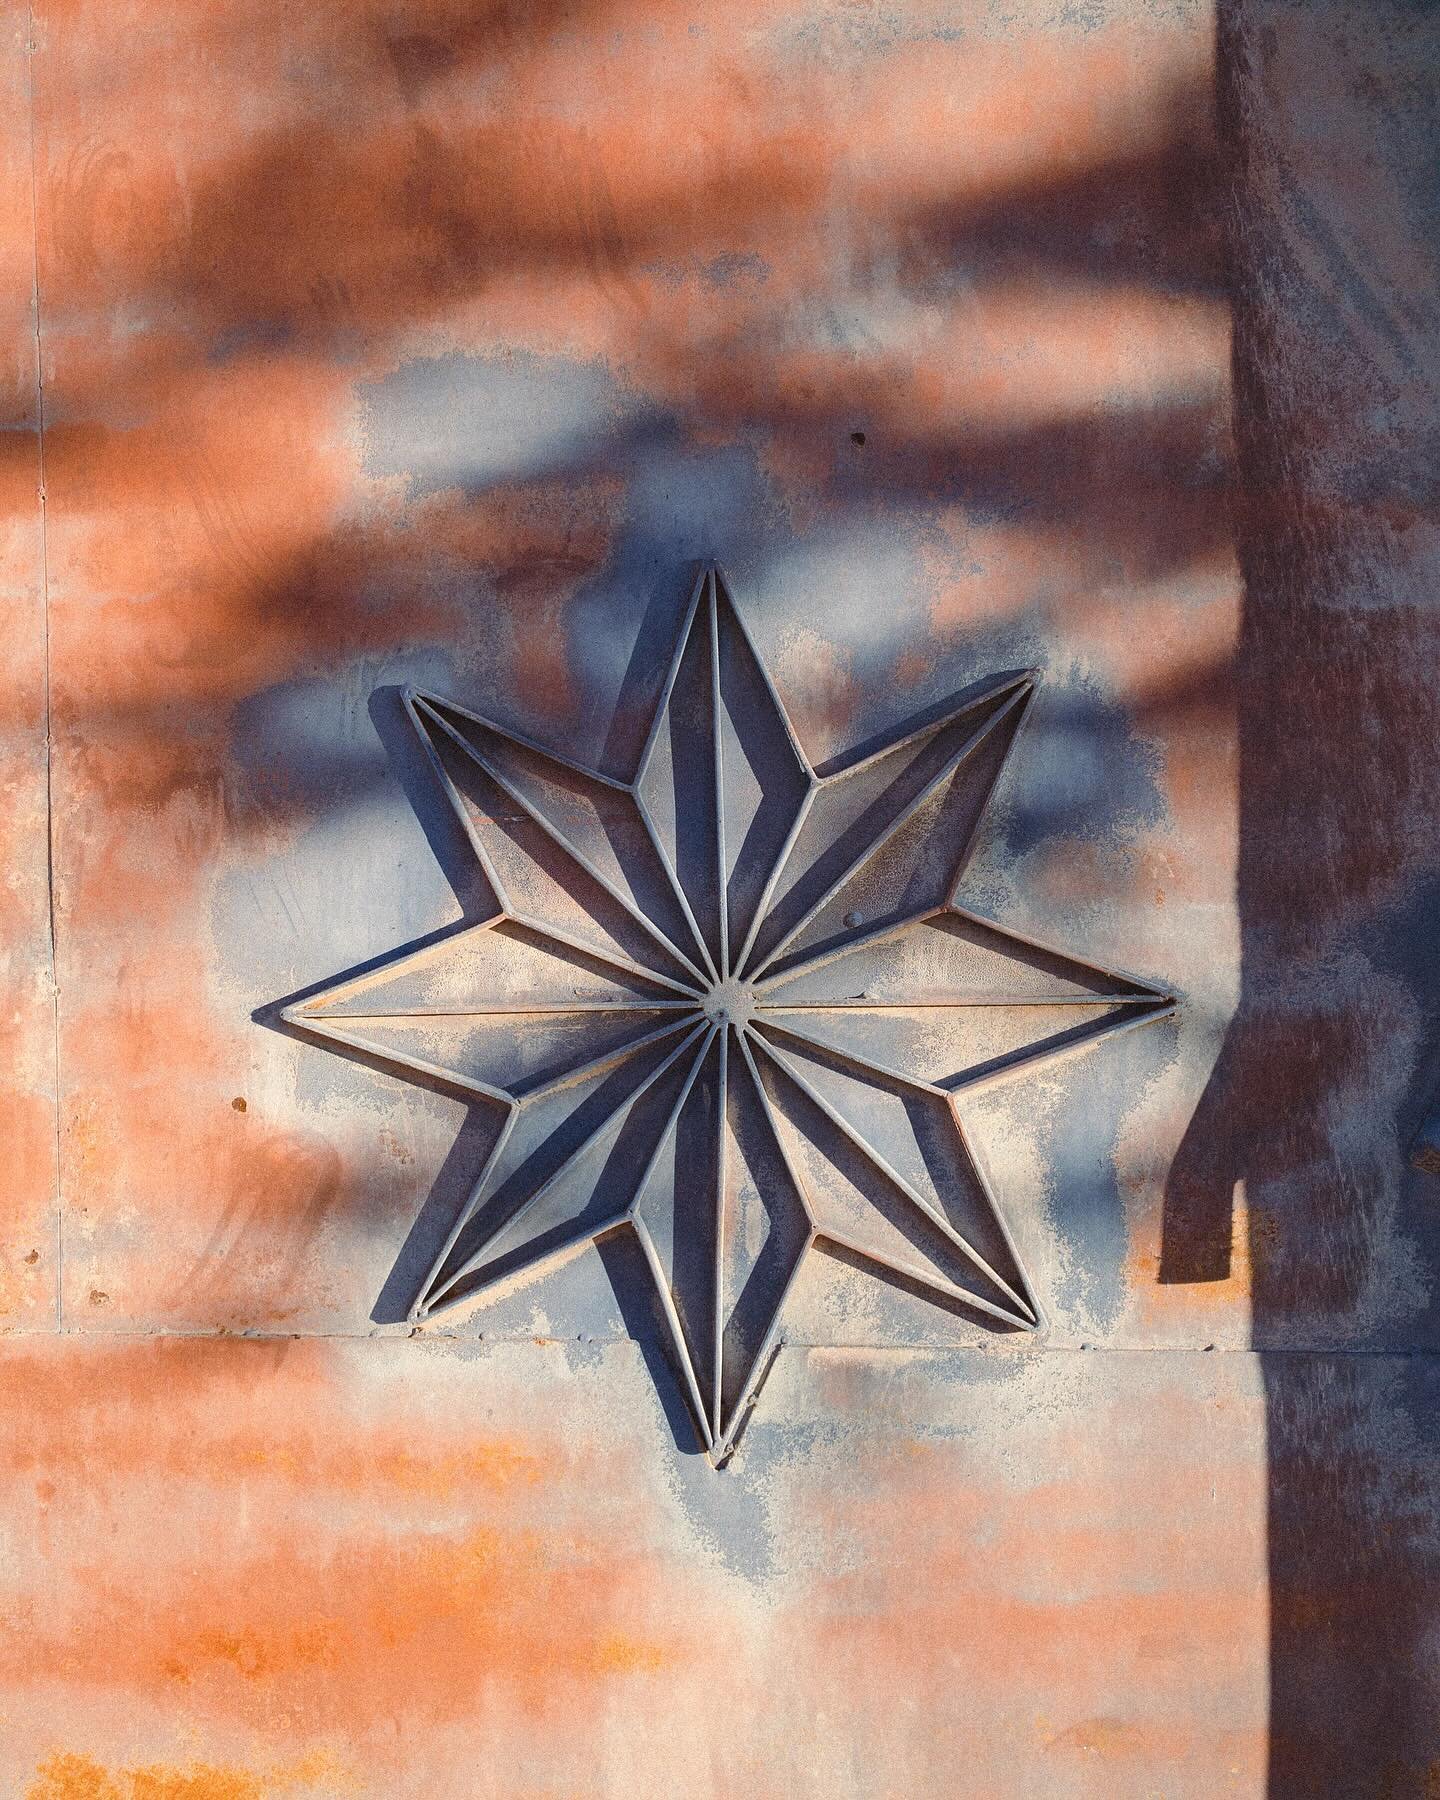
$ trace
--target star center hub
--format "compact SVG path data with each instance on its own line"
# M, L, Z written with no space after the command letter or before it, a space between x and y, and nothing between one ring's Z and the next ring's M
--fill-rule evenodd
M715 984L702 996L701 1007L706 1017L713 1023L740 1026L749 1022L756 1010L756 997L752 988L746 983L732 979Z

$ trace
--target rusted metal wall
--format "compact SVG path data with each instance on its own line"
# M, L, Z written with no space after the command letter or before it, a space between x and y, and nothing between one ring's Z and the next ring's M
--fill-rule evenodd
M1426 1795L1438 1791L1435 1178L1405 1172L1403 1147L1437 1084L1437 968L1435 15L1396 4L854 4L194 0L57 0L5 18L0 82L5 430L0 766L5 1462L0 1788L28 1800L617 1795ZM807 1281L742 1451L719 1473L694 1453L664 1360L597 1252L450 1327L410 1329L417 1235L475 1180L484 1136L463 1107L276 1030L276 1003L456 919L465 903L396 694L434 685L586 760L623 755L624 696L666 659L696 559L718 557L812 757L836 754L999 668L1040 668L1040 694L971 869L971 905L1180 994L1178 1017L993 1090L966 1112L1051 1321L1015 1344L838 1266Z

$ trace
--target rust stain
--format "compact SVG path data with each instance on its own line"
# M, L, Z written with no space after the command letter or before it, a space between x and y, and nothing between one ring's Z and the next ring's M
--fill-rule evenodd
M24 1629L0 1655L0 1680L14 1696L65 1686L122 1695L204 1726L241 1723L276 1746L365 1733L376 1718L462 1723L490 1709L572 1721L599 1713L628 1682L675 1678L707 1656L696 1628L656 1590L654 1560L573 1505L575 1465L554 1443L507 1441L476 1429L461 1413L418 1434L406 1408L418 1397L397 1364L395 1385L358 1394L323 1347L196 1341L115 1346L83 1358L24 1357L13 1370L33 1399L24 1431L5 1433L5 1462L33 1493L55 1586L41 1608L28 1581L7 1581L0 1605ZM58 1795L105 1777L126 1800L161 1779L160 1770L109 1771L60 1757L41 1772ZM168 1521L162 1542L132 1528L91 1541L96 1507L116 1521L148 1517L157 1504ZM610 1493L621 1475L591 1464L585 1479ZM217 1505L232 1523L218 1534L203 1523ZM282 1791L272 1775L256 1791Z
M285 1794L303 1800L306 1794L340 1795L356 1791L353 1779L328 1751L317 1751L291 1764L258 1774L243 1768L196 1761L183 1765L154 1763L120 1768L104 1766L85 1754L58 1752L44 1760L26 1790L23 1800L274 1800Z
M111 1771L84 1755L58 1754L42 1764L25 1794L25 1800L262 1800L278 1790L242 1770L195 1764L186 1768L152 1765Z

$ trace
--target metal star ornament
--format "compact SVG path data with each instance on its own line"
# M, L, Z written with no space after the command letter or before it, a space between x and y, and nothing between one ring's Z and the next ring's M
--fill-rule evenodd
M494 914L284 1009L292 1026L403 1077L454 1092L497 1116L491 1152L412 1306L416 1322L478 1302L506 1283L616 1233L632 1238L644 1261L701 1444L716 1465L729 1457L777 1347L784 1305L811 1253L823 1251L1002 1331L1036 1331L1042 1310L965 1134L955 1103L983 1083L1174 1010L1165 991L1053 950L970 912L955 899L978 826L1034 694L1035 672L1010 673L959 696L919 726L819 767L808 760L717 568L699 575L633 779L615 781L438 696L407 690L405 706L494 897Z

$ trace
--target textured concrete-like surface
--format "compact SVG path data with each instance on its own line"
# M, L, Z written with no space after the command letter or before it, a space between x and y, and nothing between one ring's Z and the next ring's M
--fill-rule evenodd
M0 1070L4 1141L0 1786L28 1800L607 1794L1425 1796L1440 1780L1436 1189L1403 1154L1440 1081L1440 700L1437 696L1435 14L1396 4L894 4L195 0L44 0L0 26L0 309L4 380L0 679ZM1039 669L1035 708L977 846L968 902L1009 926L1174 988L1178 1019L976 1097L967 1122L1051 1324L1022 1346L833 1265L798 1293L761 1410L726 1473L705 1467L623 1264L592 1252L463 1323L411 1336L404 1311L484 1157L488 1126L458 1102L302 1044L279 1004L476 911L473 877L428 796L399 700L404 685L445 693L612 773L629 771L698 558L720 560L812 760L838 756L998 669Z
M811 1352L784 1361L768 1408L729 1474L679 1453L633 1347L94 1339L9 1347L6 1380L30 1395L17 1522L26 1544L0 1580L6 1608L47 1595L6 1657L7 1716L0 1770L10 1792L65 1750L113 1771L211 1764L213 1792L434 1796L967 1792L1254 1794L1264 1776L1266 1659L1264 1399L1253 1359L1216 1354L1199 1383L1183 1355L1066 1355L1007 1364L980 1355Z

